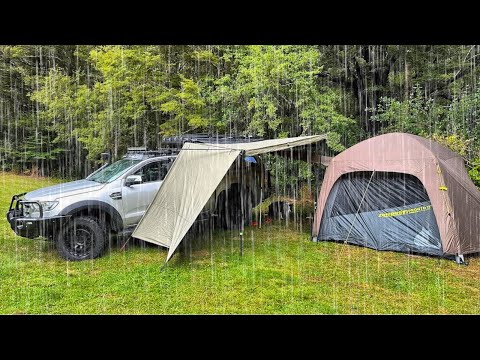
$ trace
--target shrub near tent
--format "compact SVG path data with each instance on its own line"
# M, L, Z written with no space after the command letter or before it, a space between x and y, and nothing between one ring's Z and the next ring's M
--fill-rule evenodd
M480 193L469 177L462 158L447 148L433 141L414 135L402 133L390 133L366 140L348 149L332 159L327 169L318 201L312 232L313 240L337 240L364 246L379 250L393 250L405 252L416 252L433 255L448 256L454 255L461 260L464 254L480 252Z

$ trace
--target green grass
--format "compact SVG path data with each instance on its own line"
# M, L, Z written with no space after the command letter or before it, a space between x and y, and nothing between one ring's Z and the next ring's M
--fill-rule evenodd
M243 257L239 252L239 239L236 232L218 232L210 239L187 243L164 268L166 250L152 246L129 245L123 252L117 246L100 259L75 263L66 262L60 259L51 243L40 240L30 240L17 237L10 229L4 216L12 195L59 182L51 179L38 179L0 173L1 196L0 241L0 313L127 313L132 314L155 313L165 314L186 313L300 313L304 314L427 313L480 313L480 257L470 258L470 266L460 266L449 260L387 252L378 252L364 248L329 242L310 243L308 225L303 225L302 229L277 224L246 230Z

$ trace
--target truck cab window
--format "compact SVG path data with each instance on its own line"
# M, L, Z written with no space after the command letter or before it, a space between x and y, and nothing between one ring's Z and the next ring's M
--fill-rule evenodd
M146 165L133 174L142 176L142 182L145 183L149 182L160 181L164 179L168 170L166 162L154 162Z

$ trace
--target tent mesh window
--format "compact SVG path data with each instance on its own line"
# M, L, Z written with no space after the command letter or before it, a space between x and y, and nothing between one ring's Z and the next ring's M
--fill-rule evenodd
M418 178L409 174L384 172L352 172L344 175L338 179L329 194L320 226L319 239L342 241L381 250L393 250L407 252L414 252L438 255L442 254L440 237L436 220L426 189Z

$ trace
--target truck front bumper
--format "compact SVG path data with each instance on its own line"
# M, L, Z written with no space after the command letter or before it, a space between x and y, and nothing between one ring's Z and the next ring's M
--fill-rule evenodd
M7 213L7 219L13 231L19 236L32 239L40 236L49 239L53 239L57 233L68 220L70 216L63 216L43 217L43 209L41 209L41 204L39 204L41 210L40 213L40 217L24 217L23 205L32 202L24 200L20 200L20 197L25 194L21 194L19 195L14 195L8 212Z

